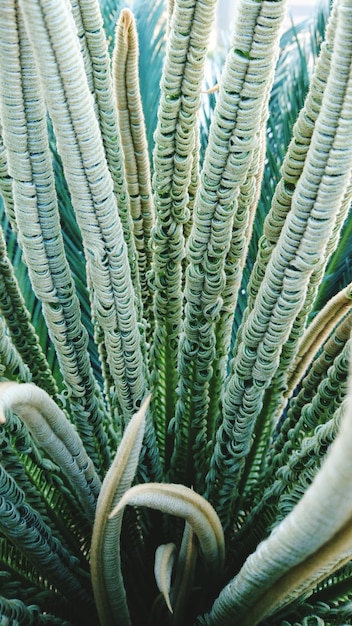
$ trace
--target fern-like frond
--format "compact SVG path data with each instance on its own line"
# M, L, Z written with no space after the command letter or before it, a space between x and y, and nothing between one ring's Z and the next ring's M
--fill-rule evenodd
M238 574L221 593L205 623L210 624L228 624L230 619L240 619L243 624L254 625L260 622L264 616L269 615L308 591L324 578L350 560L352 552L351 516L352 508L351 502L347 495L350 470L351 422L348 403L346 403L344 416L339 434L336 438L321 469L296 506L280 525L276 527L268 539L259 545L255 553L249 557ZM328 515L324 505L326 497L331 504ZM344 490L344 504L340 502L340 489ZM334 505L336 497L340 503Z
M175 4L171 19L172 23L161 83L163 95L160 102L153 157L153 181L156 214L152 237L154 255L153 276L155 328L151 356L154 365L152 375L154 411L161 448L166 450L165 468L169 467L172 450L168 429L175 412L178 362L178 344L181 332L182 308L183 263L185 255L184 226L190 218L188 191L191 183L194 151L197 134L197 116L200 106L205 57L209 40L215 4L212 0L206 0L199 2ZM161 375L167 366L167 377Z
M308 21L280 37L285 0L240 0L226 60L216 50L206 59L216 7L213 0L160 0L151 4L136 0L127 8L110 0L60 0L3 0L0 19L0 418L0 625L112 626L210 624L214 626L333 626L351 623L352 542L350 373L352 278L348 267L352 158L352 17L351 0L335 0L325 34L327 7L319 12L310 35ZM339 272L332 299L327 271ZM339 284L343 262L345 283Z
M223 422L218 431L216 449L209 478L217 487L217 503L227 503L230 496L235 504L242 472L249 470L245 460L251 448L257 418L263 406L265 391L271 382L271 419L282 410L282 390L286 384L286 372L297 350L297 345L316 294L316 288L330 252L331 236L338 222L341 228L340 215L347 210L346 194L350 183L349 167L340 181L339 155L348 159L345 143L345 120L341 123L330 108L330 84L335 85L335 76L345 69L345 87L338 88L343 119L349 119L349 98L350 52L344 44L340 45L339 35L332 38L332 58L329 62L330 48L326 47L320 58L324 68L324 81L318 63L316 78L312 80L313 90L297 123L295 135L282 170L282 179L273 202L273 209L266 222L265 240L260 247L260 254L252 275L248 308L236 341L234 359L223 399L224 409ZM346 24L339 21L336 26L336 11L330 23L329 32L332 37L336 28L344 30ZM320 133L327 137L327 128L330 138L321 152L317 149ZM311 148L308 152L306 135L313 131ZM326 77L329 88L324 97L321 89ZM329 208L334 207L327 217L325 210L327 196ZM221 483L216 479L221 467ZM320 167L322 178L315 176ZM229 472L229 458L234 459ZM315 123L314 128L310 110Z
M31 384L19 384L2 382L0 386L0 421L5 422L5 414L7 410L11 409L15 412L24 420L35 439L61 468L67 476L78 496L89 519L93 521L96 502L100 488L100 481L92 461L87 454L82 442L71 423L50 397L41 389Z
M147 324L146 333L149 338L153 329L152 314L152 299L149 290L147 276L151 269L152 255L149 243L154 219L154 210L152 199L151 176L147 140L139 86L138 69L139 50L138 39L134 17L129 9L124 9L121 13L116 27L115 44L113 59L113 68L114 88L119 117L119 125L124 158L126 177L137 257L143 309L143 318Z

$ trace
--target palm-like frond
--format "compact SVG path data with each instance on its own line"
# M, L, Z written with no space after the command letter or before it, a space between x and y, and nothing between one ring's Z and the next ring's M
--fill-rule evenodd
M315 11L311 17L297 25L293 25L282 35L280 43L280 51L275 74L275 78L269 104L269 116L267 126L266 164L263 177L261 195L259 200L247 262L243 273L242 290L239 296L238 311L235 316L235 330L240 322L246 301L246 288L257 253L259 240L262 233L264 220L270 209L271 199L280 178L280 169L292 135L292 128L303 105L309 86L312 69L320 51L320 47L324 38L324 34L329 13L329 4L324 0L317 4ZM347 279L340 287L348 283Z
M0 617L8 623L125 626L142 623L167 624L302 626L350 623L351 573L351 440L348 367L351 339L351 279L329 300L328 272L339 278L349 232L349 221L339 244L339 234L351 201L352 150L345 140L352 127L350 88L352 20L350 0L336 0L325 35L326 7L321 8L308 35L304 24L284 34L274 79L283 2L241 0L238 19L225 61L212 61L205 85L204 69L214 7L214 0L176 0L166 9L160 0L151 7L136 1L132 12L105 0L100 10L97 0L55 3L48 0L5 0L0 28L0 180L4 241L0 241L0 406L1 437L0 500ZM327 511L325 497L334 505Z

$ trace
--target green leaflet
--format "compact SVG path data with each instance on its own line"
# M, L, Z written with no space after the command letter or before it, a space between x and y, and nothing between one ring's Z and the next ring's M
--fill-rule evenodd
M317 608L321 617L328 621L339 623L344 623L349 619L351 602L351 596L349 591L349 587L351 572L351 565L349 562L346 566L332 575L330 580L326 580L319 584L315 595ZM309 597L306 602L305 613L312 611L312 606L309 606Z
M41 617L39 605L44 609L43 622L56 623L66 622L70 616L74 619L75 612L70 606L69 601L54 590L48 588L48 581L43 579L43 574L36 570L16 547L4 538L0 538L0 558L1 566L0 591L1 616L6 615L15 619L17 609L26 624L35 623L35 616ZM18 580L15 579L18 574Z
M49 613L41 614L38 607L34 605L28 606L23 602L17 599L8 599L0 596L0 611L2 623L6 625L7 624L26 623L27 626L73 626L73 624L67 620L55 616Z
M1 468L1 496L0 500L1 520L1 533L16 546L20 549L41 575L60 590L62 594L72 601L79 598L90 606L90 611L95 610L89 598L89 582L87 585L87 575L81 567L78 559L72 556L67 550L56 538L37 512L31 506L26 503L24 492L17 487L15 482L7 472Z
M3 468L15 479L18 486L26 495L26 502L39 513L45 522L70 549L79 558L85 550L90 532L89 525L81 507L77 502L76 492L70 492L70 488L63 477L58 466L44 457L41 451L36 446L24 422L14 414L9 414L1 430L1 455Z

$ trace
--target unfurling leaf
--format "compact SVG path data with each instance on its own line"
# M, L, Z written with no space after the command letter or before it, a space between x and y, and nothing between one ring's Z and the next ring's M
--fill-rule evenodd
M124 508L128 505L137 506L144 506L159 510L165 513L184 518L191 526L198 538L203 557L210 572L215 576L222 571L224 563L224 536L220 521L216 512L209 502L189 488L181 484L150 483L133 486L126 492L109 516L109 518L122 517Z
M136 471L145 430L146 416L150 400L149 396L140 409L131 419L125 431L117 451L115 459L104 480L98 500L92 539L91 560L91 572L93 589L98 612L102 626L113 626L118 617L118 623L128 625L130 621L121 569L119 540L121 529L121 521L118 517L112 520L107 516L111 510L120 500L126 490L130 487Z
M156 549L154 568L155 579L159 590L163 595L166 604L170 612L173 613L173 610L170 599L170 594L171 580L175 557L176 545L172 542L167 544L161 545Z
M2 382L0 386L0 422L5 422L5 414L7 410L13 410L26 424L38 445L42 447L59 466L67 476L75 490L89 519L93 522L96 503L100 487L100 480L77 432L64 413L44 390L31 383L19 384L12 382Z

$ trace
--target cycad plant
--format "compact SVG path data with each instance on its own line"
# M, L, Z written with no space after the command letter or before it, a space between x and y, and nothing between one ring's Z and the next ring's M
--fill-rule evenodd
M138 44L134 18L129 9L122 10L116 27L112 63L99 6L94 0L2 0L0 27L1 192L7 216L27 266L33 296L42 309L32 321L6 250L13 240L7 228L1 238L0 287L1 420L0 517L0 625L135 626L140 624L229 626L350 624L352 587L352 398L348 388L352 290L348 283L314 317L319 288L351 203L352 140L352 0L336 0L305 103L297 119L266 220L248 287L247 305L232 343L233 321L260 192L264 165L268 107L285 7L283 0L240 0L234 32L222 75L204 157L200 160L199 122L205 61L215 7L215 0L177 0L169 3L166 47L151 165L138 84ZM44 319L48 333L48 346L40 329Z

